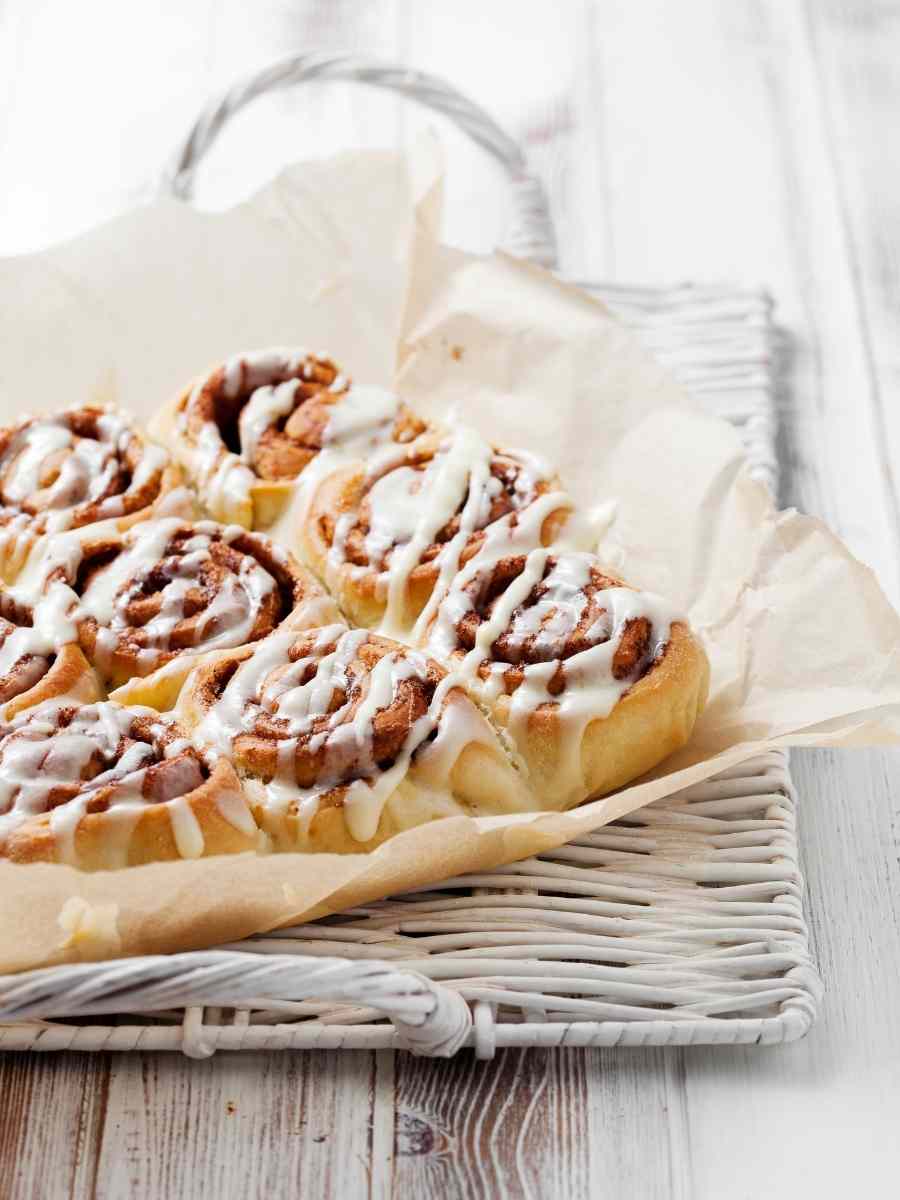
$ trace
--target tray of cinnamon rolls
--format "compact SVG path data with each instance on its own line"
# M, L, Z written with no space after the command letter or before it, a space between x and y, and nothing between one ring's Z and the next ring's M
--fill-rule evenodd
M0 433L0 856L16 862L57 861L88 870L244 851L366 853L404 829L452 815L491 817L569 808L622 787L686 744L706 699L709 670L704 648L684 617L664 599L623 581L592 549L562 479L534 455L488 442L471 426L426 421L383 388L358 383L324 355L281 348L235 354L162 404L146 433L126 413L91 405L23 419Z

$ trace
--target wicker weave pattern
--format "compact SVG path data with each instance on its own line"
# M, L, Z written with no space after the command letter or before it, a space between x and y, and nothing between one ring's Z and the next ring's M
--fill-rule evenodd
M800 1037L813 1021L820 987L808 950L796 853L793 794L782 756L774 754L657 803L552 853L483 875L463 877L310 925L283 930L222 948L235 954L190 954L98 967L55 968L0 982L4 1013L125 1011L135 1000L141 1009L163 1007L177 999L230 1007L159 1012L153 1020L114 1026L31 1024L0 1028L0 1049L181 1049L195 1057L226 1049L398 1046L445 1054L466 1043L487 1058L501 1045L621 1045L774 1042ZM388 1013L395 1024L376 1024Z
M17 1023L0 1026L0 1049L175 1050L203 1058L218 1049L407 1048L421 1054L448 1055L467 1044L485 1059L502 1046L552 1046L774 1043L802 1036L814 1019L821 986L809 953L797 856L794 796L784 754L772 754L639 811L555 852L484 875L460 878L313 924L256 937L222 950L83 967L54 968L0 981L0 1016ZM752 470L774 488L777 479L770 304L764 293L717 288L642 289L582 282L627 322L698 400L740 430ZM509 244L523 256L551 265L556 259L545 196L515 143L486 114L442 82L401 68L382 67L346 57L299 56L242 81L206 107L167 172L167 188L187 199L195 167L230 115L261 92L314 78L346 78L395 89L451 115L508 168L518 214ZM20 1019L26 1016L119 1013L106 1024Z

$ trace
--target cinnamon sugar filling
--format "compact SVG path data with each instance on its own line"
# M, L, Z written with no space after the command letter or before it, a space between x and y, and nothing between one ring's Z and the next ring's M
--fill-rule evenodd
M603 592L624 585L592 564L576 610L570 597L555 600L553 578L559 559L547 556L542 578L534 585L525 600L515 608L506 625L490 646L489 659L479 664L479 674L486 679L491 672L491 664L510 664L503 677L508 692L521 685L527 665L558 662L558 669L547 682L548 694L558 697L566 688L565 661L609 641L615 633L618 637L610 668L613 679L635 681L650 669L653 629L649 618L638 617L627 620L621 630L613 630ZM526 566L526 556L512 556L501 559L479 574L463 589L471 606L458 620L455 627L459 646L466 651L474 650L480 629L490 619L508 587L521 576Z
M28 516L35 519L37 529L77 528L113 516L123 517L152 505L160 494L169 457L158 447L146 443L121 415L90 406L50 416L30 418L19 425L0 430L0 524L7 525Z
M507 456L497 454L491 457L489 490L484 500L476 527L470 532L459 557L459 563L464 564L477 554L484 541L486 528L510 514L514 525L517 514L549 489L546 482L528 480L527 486L522 486L525 473L521 465ZM373 557L373 506L372 489L390 472L386 472L367 481L367 490L359 506L354 525L346 534L343 543L343 558L354 566L388 567L397 545L389 545ZM408 485L408 502L412 507L420 503L429 485L429 468L435 463L435 455L411 455L400 464L394 464L393 470L406 470L412 473ZM436 533L433 542L422 551L418 565L429 565L440 556L443 548L460 533L462 514L471 498L466 490L454 513ZM319 515L320 531L327 545L335 543L336 519L332 512Z

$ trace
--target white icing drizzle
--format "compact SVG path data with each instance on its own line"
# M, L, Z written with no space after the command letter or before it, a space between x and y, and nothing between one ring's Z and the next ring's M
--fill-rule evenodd
M0 698L5 701L24 692L37 683L48 672L53 648L47 646L44 638L32 628L22 627L7 628L0 623L0 694Z
M197 507L195 497L188 487L179 486L166 493L154 507L154 518L178 517L184 520L192 520L196 514Z
M472 588L481 572L490 573L503 555L495 539L457 576L432 622L428 648L437 657L458 659L450 678L460 686L476 690L489 705L504 691L504 677L512 665L504 661L490 662L491 647L505 633L510 648L521 648L529 641L529 657L537 660L518 665L523 679L510 695L508 732L520 750L527 745L529 719L540 706L552 705L559 722L559 739L564 751L553 785L554 794L566 804L584 796L581 751L582 738L589 723L607 716L649 663L656 661L669 641L672 622L681 619L667 602L651 593L615 586L594 593L594 602L604 610L586 632L586 640L598 643L564 659L558 649L578 627L589 601L588 589L596 558L584 553L555 553L555 564L544 577L551 549L537 548L527 553L523 568L494 602L490 615L478 625L473 648L460 658L456 628L472 607ZM629 623L642 617L650 622L651 648L635 674L617 680L613 673L613 660ZM562 666L564 686L560 693L548 690ZM542 593L533 605L522 607L536 586L543 582ZM480 677L484 663L489 668L486 680Z
M486 527L484 540L477 554L451 576L450 572L444 573L412 632L417 645L427 641L430 651L442 660L448 660L456 647L456 625L472 604L465 589L479 574L505 557L524 555L541 550L543 522L553 513L570 507L571 501L567 493L560 491L544 492L519 513L507 515Z
M74 532L49 539L43 553L11 593L35 604L35 624L57 646L77 639L77 623L91 616L98 624L95 655L100 670L107 670L123 634L131 628L128 606L141 595L149 575L154 577L154 590L160 601L157 613L139 627L143 647L139 664L142 670L151 669L172 649L172 634L186 617L185 602L190 592L200 584L214 540L232 541L246 532L238 526L223 527L209 520L192 524L192 536L180 545L178 554L169 552L170 542L186 524L176 517L143 522L122 538L120 552L94 573L80 597L72 587L83 556L84 540ZM243 555L238 573L225 573L203 609L196 644L184 650L185 654L237 647L249 640L262 602L278 587L272 575L251 555ZM62 574L70 583L48 582L49 576ZM280 557L273 546L273 557Z
M446 680L439 682L428 711L413 723L394 762L382 771L374 758L374 721L378 713L392 706L402 680L428 677L428 663L422 655L401 646L382 655L364 681L362 697L353 693L348 669L370 633L331 625L319 631L311 655L288 665L296 634L276 633L266 638L240 666L194 732L198 741L227 756L237 736L253 730L257 719L264 712L283 721L278 750L278 769L274 779L259 788L260 801L272 812L284 813L290 805L305 826L316 813L320 796L337 786L346 786L343 804L348 831L360 843L374 837L385 804L409 772L413 755L423 747L422 759L436 785L445 783L462 747L473 739L472 724L479 725L478 737L488 743L489 731L472 704L445 705L448 688ZM296 753L303 738L312 753L324 747L324 762L316 785L307 789L298 784L295 772ZM423 748L428 736L437 727L436 747ZM313 734L313 724L327 716L324 728ZM348 768L354 773L350 783L343 784ZM332 712L336 692L344 696Z
M296 521L301 524L307 520L310 506L320 482L341 467L360 461L370 463L385 447L391 455L406 456L412 443L393 442L392 434L399 409L399 401L393 393L378 387L354 384L329 407L329 418L322 434L322 448L304 468L296 482L299 498Z
M440 531L462 507L460 532L443 551L442 572L451 573L470 532L485 523L497 481L490 474L492 447L468 426L457 426L423 471L402 465L386 472L368 490L369 530L366 539L367 560L377 568L392 550L387 571L387 606L380 630L388 636L403 636L406 629L405 596L408 578ZM328 562L332 572L343 563L343 542L356 517L351 513L338 520Z
M9 595L18 601L20 609L29 611L31 624L18 624L19 616L14 616L10 622L0 619L0 700L5 701L22 694L37 683L48 672L57 653L62 647L77 641L77 631L69 615L73 594L66 585L53 583L32 609L14 589L9 589Z
M74 414L65 412L53 416L30 418L15 430L0 458L0 491L4 505L12 508L11 519L16 520L15 508L39 498L42 511L28 519L33 530L54 533L69 529L78 518L79 510L97 506L90 519L98 521L120 516L131 508L129 497L138 495L163 473L169 457L159 446L143 444L133 472L124 489L108 495L129 457L134 457L139 447L138 436L122 414L103 412L97 419L96 437L79 436L70 428ZM44 486L44 476L52 477L52 482Z
M113 621L121 596L131 596L133 585L148 565L156 565L164 556L169 543L181 525L177 518L165 518L160 520L142 524L139 536L128 539L119 553L103 568L95 573L81 598L79 606L83 614L93 616L101 626L109 626Z
M490 522L491 506L505 485L491 470L495 455L490 445L471 428L456 423L426 465L419 470L408 461L409 447L388 446L369 464L367 478L373 481L366 494L368 525L363 547L369 567L347 563L346 539L358 521L358 512L350 510L337 516L325 565L325 577L333 591L340 591L342 575L377 571L376 588L387 604L378 632L397 639L407 637L419 644L459 571L461 559L474 532L482 533L484 547L478 556L510 554L512 545L526 550L540 544L543 523L553 512L571 509L570 497L560 491L539 492L547 477L544 465L535 457L517 452L513 493L517 503L515 511ZM437 580L426 605L410 632L406 601L409 578L441 530L457 517L458 528L432 561L437 569Z
M103 816L115 826L115 841L121 844L123 866L127 858L127 842L134 825L149 805L165 804L179 854L187 858L200 856L204 850L203 834L187 796L205 780L200 757L184 754L190 743L173 735L173 725L151 709L138 707L125 708L111 701L79 706L74 712L65 700L53 700L23 713L0 732L0 844L18 827L49 810L50 825L62 861L75 862L75 834L92 801L103 790L109 790ZM126 743L137 717L156 718L152 728L153 744L139 740ZM248 816L243 807L238 819L233 797L227 793L220 809L224 818L248 832ZM156 775L154 795L147 775L150 767L168 761L165 776ZM59 717L64 710L72 716L64 725ZM68 800L58 801L67 792L75 793Z
M357 457L363 457L389 440L398 415L399 401L394 393L376 386L355 384L330 407L329 418L322 437L323 446L340 452L345 461Z
M206 506L214 516L228 518L234 510L249 502L256 479L255 473L223 445L218 427L211 421L204 425L195 439L192 452L187 455L189 466L197 482L200 493Z
M184 859L197 858L202 857L205 846L205 840L198 820L186 796L179 796L168 802L168 809L172 830L179 856Z
M270 424L293 411L297 391L303 380L311 377L309 362L313 357L304 349L272 348L233 355L223 364L223 390L226 398L234 400L243 392L248 393L248 399L239 416L238 425L242 453L236 454L227 449L215 420L207 420L197 432L189 432L189 412L211 380L207 376L196 383L177 421L177 433L188 442L179 450L198 484L202 499L213 516L227 520L241 513L252 500L253 488L259 480L251 465L261 437ZM335 391L346 385L339 375L328 390ZM292 378L276 383L272 381L301 372L302 378Z
M239 429L243 462L251 464L254 460L261 436L277 419L290 413L294 408L300 381L295 378L276 385L267 385L259 387L254 391L239 415Z

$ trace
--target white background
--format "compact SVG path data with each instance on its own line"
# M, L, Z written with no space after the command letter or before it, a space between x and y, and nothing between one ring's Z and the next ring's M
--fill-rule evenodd
M866 0L586 0L582 2L410 0L159 0L136 3L0 0L0 252L18 253L73 234L151 194L156 170L207 97L245 71L294 50L365 51L444 75L488 108L526 148L549 188L564 272L626 282L728 281L769 286L794 340L791 397L782 414L783 502L823 516L877 572L894 603L900 602L900 406L897 402L900 289L900 4ZM804 1043L778 1048L508 1053L492 1063L421 1064L383 1054L224 1056L200 1065L171 1056L8 1056L0 1062L0 1177L12 1196L281 1196L308 1196L766 1197L897 1194L900 1157L900 808L897 753L856 751L794 754L814 950L828 989L822 1018ZM200 178L200 202L221 207L248 193L286 161L353 145L398 144L431 123L445 136L451 173L449 234L455 241L484 250L499 237L509 208L498 171L444 123L367 89L324 84L263 100L226 132Z

